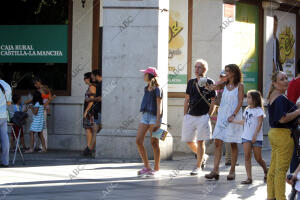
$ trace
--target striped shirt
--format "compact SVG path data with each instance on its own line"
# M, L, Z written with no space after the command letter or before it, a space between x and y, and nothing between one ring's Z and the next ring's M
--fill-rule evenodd
M31 126L30 131L35 132L41 132L43 130L44 116L44 106L39 104L39 102L37 102L34 106L34 108L38 108L38 113L35 115L33 115L33 120Z

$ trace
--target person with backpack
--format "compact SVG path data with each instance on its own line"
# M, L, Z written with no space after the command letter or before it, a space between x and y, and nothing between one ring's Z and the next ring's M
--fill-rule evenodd
M7 106L11 105L12 97L12 91L10 86L5 81L1 79L0 82L0 134L2 150L2 155L1 159L2 163L1 162L0 167L8 167L9 165L9 140L7 128L7 123L8 117Z

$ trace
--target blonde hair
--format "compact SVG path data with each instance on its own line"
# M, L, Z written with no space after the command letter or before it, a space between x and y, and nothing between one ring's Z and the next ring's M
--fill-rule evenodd
M277 82L277 78L278 74L282 71L277 71L273 73L271 79L272 83L271 84L267 98L269 101L270 99L270 97L274 90L275 90L274 83L275 82Z

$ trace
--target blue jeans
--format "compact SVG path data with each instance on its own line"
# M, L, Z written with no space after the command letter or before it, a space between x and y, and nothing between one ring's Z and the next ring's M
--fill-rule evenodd
M0 137L2 149L2 164L5 165L9 165L9 140L7 128L7 118L0 118Z

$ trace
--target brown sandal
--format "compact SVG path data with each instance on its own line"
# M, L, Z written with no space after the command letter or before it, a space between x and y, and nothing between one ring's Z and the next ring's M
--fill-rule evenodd
M213 179L214 177L215 180L219 180L219 174L215 173L217 172L212 171L208 174L205 174L205 178L208 179Z
M246 181L242 181L241 184L252 184L252 179L249 179L249 177Z
M235 173L229 173L228 177L227 175L227 180L235 180Z

